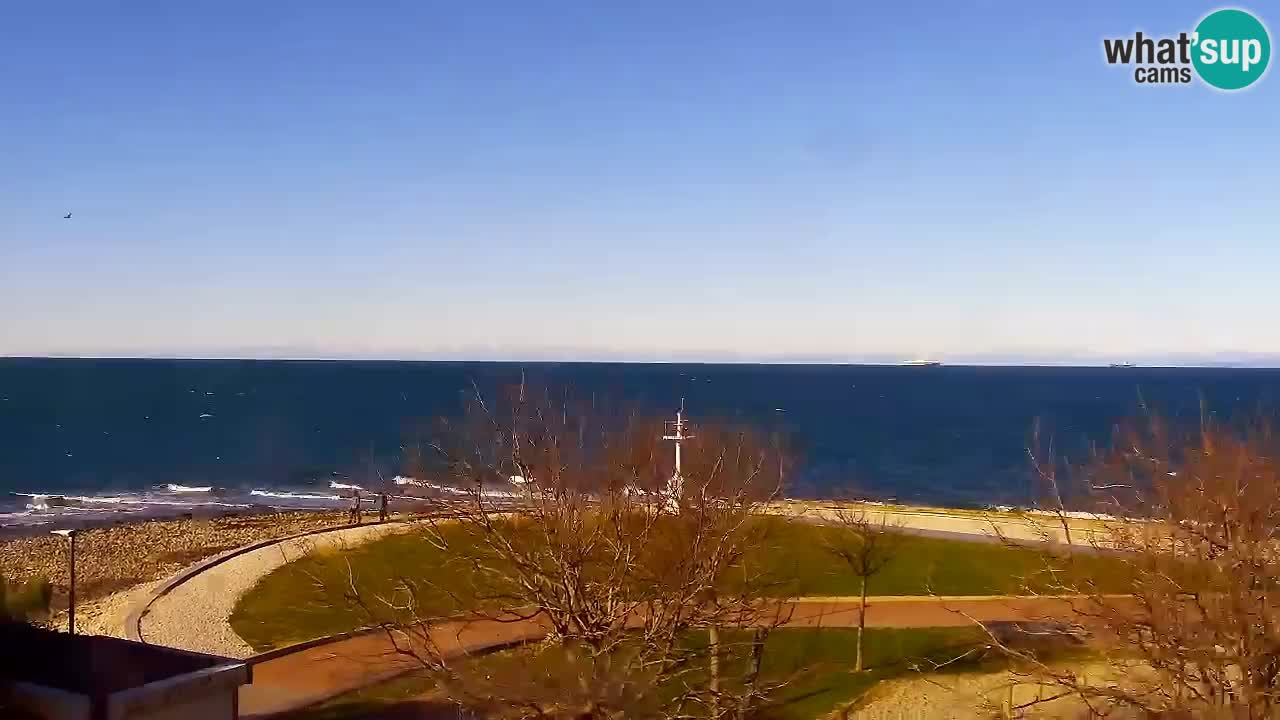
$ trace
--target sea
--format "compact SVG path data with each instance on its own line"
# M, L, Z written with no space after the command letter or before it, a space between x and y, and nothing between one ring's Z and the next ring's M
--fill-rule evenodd
M1035 500L1027 449L1036 422L1064 457L1083 457L1092 443L1106 443L1115 425L1148 409L1171 417L1198 418L1203 408L1219 417L1271 411L1280 395L1280 370L1167 368L575 363L58 359L1 358L0 363L0 528L38 529L76 523L272 509L325 509L345 506L354 488L395 488L415 481L404 474L409 448L428 439L437 419L457 417L470 392L490 393L519 382L569 390L577 397L607 398L613 406L670 417L683 404L689 419L729 421L782 435L799 460L788 492L805 497L856 494L869 499L968 507L1025 506Z

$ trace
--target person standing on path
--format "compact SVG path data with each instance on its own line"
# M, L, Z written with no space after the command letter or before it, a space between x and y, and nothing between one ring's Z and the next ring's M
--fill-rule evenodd
M385 523L389 519L388 504L388 497L385 492L380 494L379 503L379 521Z
M350 523L357 525L361 524L361 509L360 502L361 502L359 489L353 491L353 501L350 519Z

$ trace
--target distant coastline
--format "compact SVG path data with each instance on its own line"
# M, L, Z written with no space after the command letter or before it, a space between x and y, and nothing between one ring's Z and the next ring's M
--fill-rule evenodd
M406 352L395 354L346 355L339 353L296 354L247 351L243 353L188 355L168 353L109 354L87 353L83 354L61 353L50 354L0 353L0 361L139 361L277 363L366 363L526 365L693 365L759 365L763 366L818 365L866 367L900 366L910 363L912 358L893 354L846 357L834 355L807 355L749 356L734 354L700 353L647 358L626 354L599 354L589 351L546 354L532 352L497 355L481 352L463 354ZM1225 369L1280 369L1280 353L1211 356L1199 355L1151 355L1127 362L1104 356L1073 356L973 354L949 354L936 360L942 365L967 367L1031 367L1076 368L1106 367L1127 363L1146 368Z

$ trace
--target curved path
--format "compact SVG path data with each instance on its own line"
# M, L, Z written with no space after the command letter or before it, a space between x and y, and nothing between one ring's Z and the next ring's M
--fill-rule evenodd
M407 522L333 528L240 549L195 565L162 584L132 613L127 628L132 639L237 658L249 658L254 651L231 629L228 619L241 597L271 571L312 551L353 546L411 526ZM1048 537L1060 542L1061 529L1055 526L1053 519L960 513L918 509L886 509L873 506L867 510L874 523L883 517L887 525L916 534L991 542L1001 537L1016 542L1038 542ZM811 508L796 514L800 519L819 522L832 520L835 512L827 508ZM1087 531L1083 521L1072 532Z
M395 652L387 636L378 632L351 634L305 643L254 657L252 649L231 629L228 619L239 599L263 577L283 565L315 550L353 546L411 527L406 522L342 527L240 549L193 566L162 584L130 613L131 635L146 642L250 660L255 681L241 692L241 717L261 717L314 704L413 669L413 660ZM1050 598L972 597L869 597L868 627L920 627L963 626L978 621L1022 620L1059 615L1069 607L1068 601ZM533 623L458 622L433 627L433 640L460 653L480 652L539 636L543 630ZM935 513L891 512L891 522L909 531L940 532L977 539L992 538L998 533L1008 536L1030 536L1034 530L1025 521L1003 522L990 519ZM797 600L790 626L838 627L856 624L857 598L814 598Z
M243 659L255 653L231 628L229 618L240 598L271 571L312 551L354 546L408 528L406 523L386 523L329 529L242 548L193 566L163 584L132 614L127 629L134 640L200 652Z

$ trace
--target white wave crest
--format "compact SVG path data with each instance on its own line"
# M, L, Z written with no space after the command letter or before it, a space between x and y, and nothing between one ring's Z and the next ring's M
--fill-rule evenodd
M212 486L187 486L171 483L164 486L167 491L175 493L206 493L212 491Z
M289 491L276 491L255 489L248 493L252 496L285 499L318 500L342 500L340 496L336 495L301 493L297 493Z
M54 510L62 512L111 508L132 511L136 509L154 506L190 508L208 506L247 508L249 505L198 499L184 500L162 495L158 496L149 494L102 496L85 496L44 493L16 493L12 495L32 498L27 504L27 510L40 511L49 511Z
M1064 516L1073 519L1096 520L1106 521L1123 519L1114 515L1081 511L1065 511L1061 512L1057 511L1038 509L1026 510L1026 514L1030 515L1054 517Z
M52 525L55 521L45 516L39 515L34 515L29 512L0 512L0 527L24 527L28 528Z
M393 480L393 484L401 486L413 486L453 495L474 495L474 490L442 485L404 476L396 476ZM506 490L490 489L483 489L480 494L485 497L502 498L510 498L521 497L520 493Z
M343 490L357 490L364 491L365 489L359 485L339 483L331 480L329 484L330 489Z

